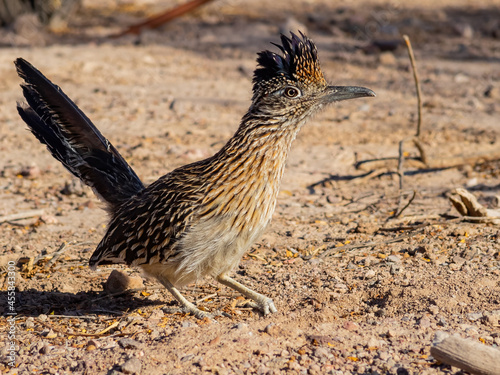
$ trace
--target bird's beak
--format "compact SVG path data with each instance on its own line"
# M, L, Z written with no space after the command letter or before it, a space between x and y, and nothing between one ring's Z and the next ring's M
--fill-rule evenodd
M376 95L372 90L367 88L354 86L328 86L326 91L324 97L325 102L328 103L350 99L358 98L363 97L375 97Z

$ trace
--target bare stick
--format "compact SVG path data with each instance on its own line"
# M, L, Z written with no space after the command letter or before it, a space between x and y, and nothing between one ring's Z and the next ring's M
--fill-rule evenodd
M49 262L48 261L44 268L47 269L48 269L53 265L54 265L59 258L69 247L68 247L66 242L63 242L60 246L59 248L53 255Z
M484 375L496 375L500 374L500 350L479 343L471 340L453 336L448 336L442 341L437 343L431 347L430 352L433 357L442 362L459 368L473 374Z
M125 30L118 34L112 37L120 37L124 35L131 34L139 34L143 28L149 28L151 29L156 28L186 13L191 11L212 0L193 0L186 3L180 5L174 8L151 17L145 21L131 26Z
M416 196L416 192L414 189L412 197L409 199L405 206L400 209L399 210L396 214L395 217L400 217L403 212L409 207L415 198ZM402 195L399 196L402 197Z
M35 210L27 211L9 215L1 216L0 217L0 223L19 220L34 217L40 216L44 215L45 211L42 209L38 209L40 210Z
M367 247L372 247L389 244L402 241L405 239L412 237L418 233L422 232L424 228L416 230L412 233L403 235L390 239L382 241L374 241L368 242L361 244L351 244L343 246L333 247L328 249L319 256L322 258L328 256L335 250L342 250L342 251L362 248Z
M406 44L408 51L410 61L412 68L417 93L418 109L418 115L416 137L420 137L421 131L422 113L422 109L421 90L418 75L416 68L415 59L413 51L409 37L407 35L403 35L403 38Z
M500 160L500 151L498 151L498 144L496 144L497 149L492 148L491 150L486 151L475 154L448 157L444 156L440 156L430 159L421 151L421 161L411 158L407 158L405 162L413 168L420 169L428 168L429 170L455 168L467 165L474 165L487 162L492 162ZM397 168L396 163L399 159L399 157L382 157L384 158L361 160L356 163L354 168L361 170L370 171L383 168L393 169ZM416 146L420 151L421 144L417 145L418 139L416 138L412 138ZM358 176L361 177L366 176L366 174ZM423 159L425 155L425 162ZM422 164L423 161L426 165Z

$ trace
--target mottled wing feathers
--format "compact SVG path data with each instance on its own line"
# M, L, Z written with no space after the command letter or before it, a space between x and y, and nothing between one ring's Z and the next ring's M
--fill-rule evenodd
M126 202L118 209L109 224L107 233L97 247L89 262L91 267L104 264L123 263L134 266L145 264L161 263L172 257L176 257L175 244L184 234L189 229L194 210L198 207L202 196L198 190L199 185L190 179L190 173L185 173L189 165L163 176L143 191Z
M257 60L259 67L255 70L253 79L254 87L254 91L259 89L266 82L280 77L292 81L299 81L305 84L326 84L324 77L319 64L317 49L313 42L301 33L300 37L291 32L291 38L281 34L281 45L275 44L281 51L282 55L267 50L259 53Z
M26 82L21 85L27 104L18 104L18 112L33 133L41 143L45 144L53 156L63 164L70 172L92 188L105 201L113 208L125 200L141 191L144 187L137 175L114 147L99 131L90 120L62 90L24 59L18 58L15 62L18 74Z

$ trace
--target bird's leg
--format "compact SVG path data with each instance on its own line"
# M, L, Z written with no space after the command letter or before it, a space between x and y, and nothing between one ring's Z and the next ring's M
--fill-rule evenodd
M194 304L189 301L180 293L178 289L173 286L166 278L159 279L159 280L182 306L182 310L192 314L198 318L202 319L206 317L211 318L213 317L212 314L203 311L197 308Z
M224 272L216 277L217 281L239 292L246 297L254 301L253 306L261 311L265 315L277 312L277 310L272 299L256 292L241 284L228 276Z

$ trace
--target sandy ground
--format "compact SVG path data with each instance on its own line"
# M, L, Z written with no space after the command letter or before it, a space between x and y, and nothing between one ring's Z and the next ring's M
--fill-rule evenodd
M257 374L454 374L459 369L438 363L429 353L436 332L442 331L495 347L500 346L500 229L498 225L463 222L447 198L455 187L467 187L487 208L496 208L500 196L499 161L468 164L452 168L454 158L484 153L491 155L500 150L500 14L498 2L485 1L481 8L468 1L424 2L417 8L375 1L331 4L326 1L277 1L268 7L260 0L248 5L242 2L217 2L155 31L113 40L102 37L136 21L142 13L121 2L121 12L111 11L112 2L87 2L64 35L52 36L40 33L36 43L5 28L0 34L0 216L42 209L35 217L0 223L0 286L1 372L11 374L183 374L188 373ZM12 61L24 56L66 91L120 151L147 184L173 168L212 155L232 135L249 104L256 52L270 47L292 15L318 45L324 73L333 84L366 86L374 90L378 97L339 103L323 112L303 128L292 150L272 224L234 272L236 279L274 299L279 312L265 317L248 308L239 294L205 279L183 292L205 310L222 310L228 314L214 322L175 312L176 302L154 280L144 280L145 291L110 297L102 288L113 268L137 278L139 271L121 266L107 266L91 272L87 267L88 258L106 230L107 216L90 190L74 181L25 128L14 107L22 95ZM415 89L406 50L402 44L393 51L381 51L372 41L394 41L406 32L412 39L423 91L422 142L430 160L443 168L424 168L407 161L402 203L416 196L399 218L391 218L398 206L398 179L395 160L355 168L356 161L398 156L398 141L415 133L417 115ZM16 261L16 368L8 366L7 262ZM408 158L419 157L418 150L408 141L405 148ZM64 242L68 246L53 263L48 262ZM149 2L154 9L166 8L162 2Z

